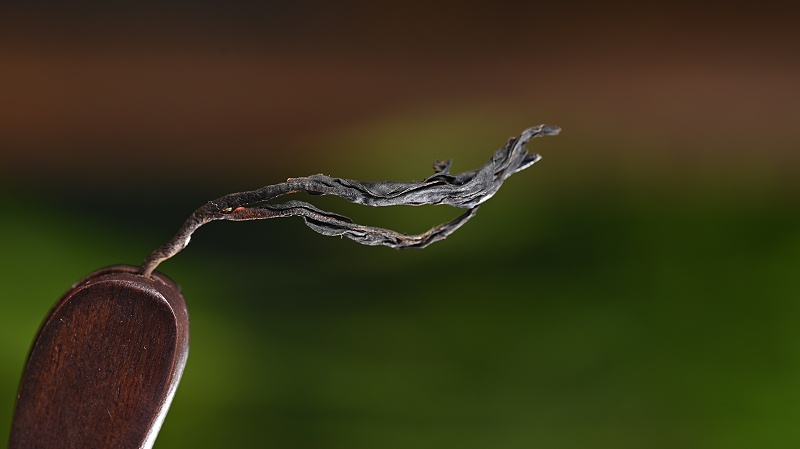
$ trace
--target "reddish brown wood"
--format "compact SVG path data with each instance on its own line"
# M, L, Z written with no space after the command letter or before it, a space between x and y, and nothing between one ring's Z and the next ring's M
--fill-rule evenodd
M58 301L42 324L29 355L18 394L9 448L134 448L151 447L175 392L188 356L189 325L187 308L178 286L165 276L155 273L150 278L139 275L137 266L111 266L93 273L77 283Z

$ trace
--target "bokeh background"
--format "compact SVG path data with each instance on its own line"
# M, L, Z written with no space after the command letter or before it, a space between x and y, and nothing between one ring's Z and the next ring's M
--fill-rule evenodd
M155 447L396 448L794 448L800 446L800 43L797 2L527 2L209 1L175 2L4 2L0 16L0 440L7 441L17 385L31 340L48 309L72 283L97 268L116 263L138 264L148 252L165 242L194 208L218 196L317 172L365 180L425 178L434 159L454 158L454 172L478 167L511 136L536 123L561 125L561 136L534 140L529 147L545 159L511 179L471 222L447 240L424 250L399 252L316 235L295 219L247 223L214 223L200 230L185 251L159 268L182 285L192 319L192 344L186 372ZM364 209L333 198L312 198L316 204L366 223L417 233L460 213L447 207Z

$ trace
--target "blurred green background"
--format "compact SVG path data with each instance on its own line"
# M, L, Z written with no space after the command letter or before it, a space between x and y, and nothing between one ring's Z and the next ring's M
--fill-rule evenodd
M800 180L800 47L794 3L638 3L430 2L201 2L125 5L86 2L69 6L57 2L9 3L0 15L0 440L7 441L17 386L28 348L46 311L71 284L95 269L117 263L139 264L148 252L165 242L194 208L217 196L314 173L368 180L425 178L434 159L454 158L454 172L477 168L512 135L539 123L560 125L561 136L533 140L528 148L545 156L537 165L511 178L462 230L425 250L401 252L318 236L296 219L212 224L199 230L188 249L159 268L182 286L191 314L191 349L186 372L155 447L400 448L794 448L800 446ZM446 207L365 209L333 198L310 198L316 204L366 223L417 233L460 213Z

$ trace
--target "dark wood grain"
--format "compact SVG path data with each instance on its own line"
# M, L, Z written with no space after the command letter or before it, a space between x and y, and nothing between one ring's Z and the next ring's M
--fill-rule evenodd
M178 286L166 277L156 273L151 278L137 274L138 266L112 266L93 273L77 283L54 306L40 328L29 355L19 390L11 432L9 448L132 448L151 447L174 395L188 356L189 325L187 308Z

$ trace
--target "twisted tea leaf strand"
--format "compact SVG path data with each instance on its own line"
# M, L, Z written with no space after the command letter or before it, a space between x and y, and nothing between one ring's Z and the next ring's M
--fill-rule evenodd
M320 174L298 178L290 178L285 182L250 191L230 194L209 202L195 211L185 222L176 235L166 244L152 252L143 263L140 273L149 277L161 262L175 255L187 245L193 232L205 223L216 220L240 221L295 216L302 217L306 225L318 233L329 236L344 236L364 245L381 245L397 249L412 248L423 248L450 235L475 215L479 205L493 196L509 176L531 166L541 158L538 154L529 154L524 146L532 138L559 134L560 127L541 125L524 130L519 137L509 139L507 144L495 152L490 160L481 168L454 175L450 174L451 160L434 162L435 174L422 181L402 182L389 181L367 182L332 177ZM290 201L279 204L263 204L277 197L302 191L317 195L335 195L353 203L370 206L419 205L447 205L468 210L453 221L436 226L420 235L406 235L389 229L360 225L343 216L321 210L306 202Z

